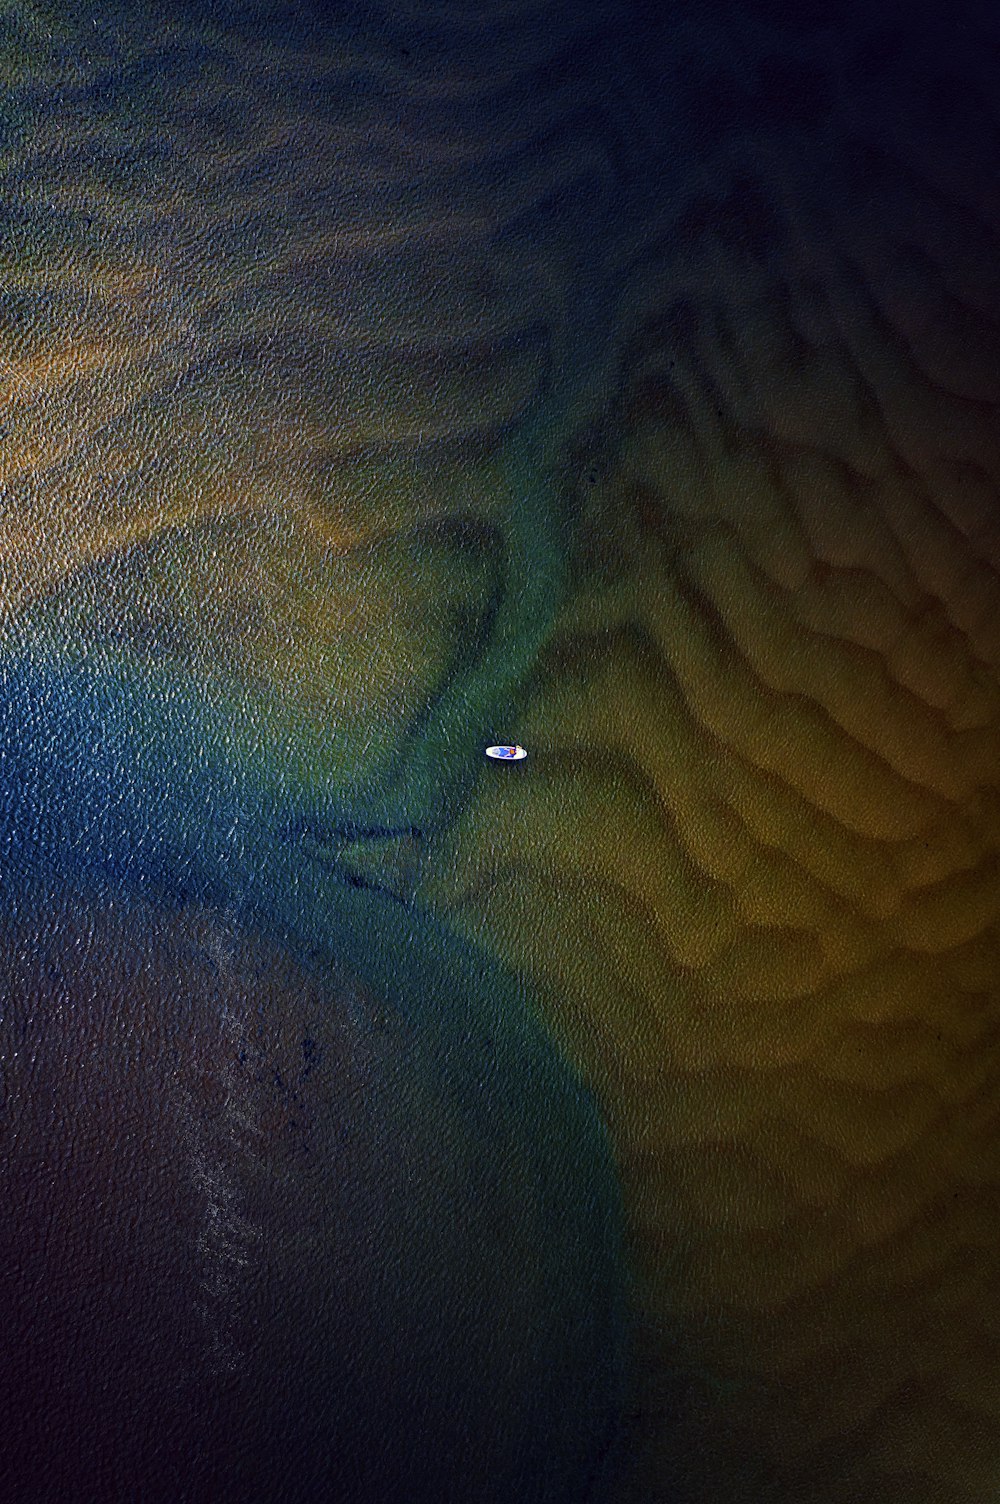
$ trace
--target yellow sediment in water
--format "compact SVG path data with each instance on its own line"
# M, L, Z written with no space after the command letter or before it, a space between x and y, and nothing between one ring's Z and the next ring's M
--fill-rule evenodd
M582 348L579 266L616 288L620 376L578 431L557 412L551 506L562 500L571 585L505 734L531 754L517 771L486 766L458 826L433 842L339 851L346 868L416 899L524 972L604 1109L623 1176L640 1345L626 1499L707 1504L759 1498L798 1504L992 1504L999 1482L996 1223L1000 1186L1000 588L996 206L991 130L950 121L927 40L843 36L782 40L780 8L759 2L738 23L733 65L678 23L652 85L639 56L616 51L616 95L585 133L566 81L580 36L521 7L489 36L489 67L367 54L359 41L326 56L249 44L208 27L205 75L173 79L175 163L124 181L115 156L136 122L67 111L35 132L16 202L38 216L30 244L0 254L11 305L0 328L7 391L0 414L0 611L90 647L182 666L217 695L242 696L306 793L403 733L487 615L508 553L523 422ZM658 158L662 197L634 220L615 212L620 141L674 129L682 145ZM354 115L333 121L292 102L296 79L340 99L359 67L367 79ZM992 87L982 52L960 61L968 120ZM913 82L885 82L876 60L911 45ZM788 77L787 118L752 89L756 76ZM594 205L588 236L565 218L574 191ZM489 21L440 13L446 37Z
M875 215L850 172L829 178L826 207L803 208L801 147L763 157L755 186L788 232L763 265L707 234L662 251L658 274L684 313L637 340L633 372L608 415L601 473L586 482L588 436L581 437L577 578L514 728L532 754L529 780L484 779L462 825L424 870L425 896L540 984L552 1024L599 1093L620 1156L640 1291L639 1430L648 1448L626 1491L635 1500L771 1498L801 1501L993 1499L1000 1470L996 1438L998 1371L988 1352L999 1318L993 1230L1000 1193L998 1041L1000 934L1000 560L995 342L977 309L995 309L993 218L961 246L939 243L942 217L975 215L960 191L946 207L915 150L901 143L875 180L891 201Z

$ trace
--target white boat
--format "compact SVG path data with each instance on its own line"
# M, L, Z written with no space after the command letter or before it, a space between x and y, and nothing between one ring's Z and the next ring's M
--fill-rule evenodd
M527 752L522 746L514 744L489 745L486 749L486 756L496 760L524 760L527 756Z

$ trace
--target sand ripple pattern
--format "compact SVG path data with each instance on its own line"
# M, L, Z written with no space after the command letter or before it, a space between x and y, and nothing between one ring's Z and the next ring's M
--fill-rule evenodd
M383 749L440 721L433 757L448 757L455 719L469 721L468 694L452 687L476 668L504 699L537 649L555 598L548 477L559 422L615 363L614 268L586 239L620 204L623 180L601 128L621 90L602 65L619 17L596 5L553 18L545 8L348 8L340 14L223 8L208 21L180 8L171 21L96 9L63 26L25 19L10 68L17 111L0 167L7 231L1 251L0 347L6 374L0 418L0 592L6 621L31 608L30 634L128 659L128 672L176 664L233 697L233 718L259 728L316 794L337 779L365 785L376 723ZM394 795L393 819L402 822L423 766ZM548 574L531 561L543 548L551 555ZM331 753L330 724L343 732Z
M626 1497L694 1501L990 1501L999 1483L996 1222L1000 1192L1000 531L998 204L989 168L1000 122L990 73L997 35L909 29L832 34L821 17L772 5L709 36L661 23L675 55L662 86L693 146L661 237L623 255L622 376L612 400L564 451L572 586L510 735L531 748L530 777L485 778L461 831L441 854L433 898L528 971L547 992L552 1021L599 1090L620 1150L641 1287L642 1370L635 1395L636 1460Z
M0 166L6 226L3 255L3 552L7 609L112 549L141 544L172 526L206 526L210 519L276 511L338 549L449 513L448 492L463 445L479 458L565 379L576 316L608 269L580 257L580 221L609 201L613 175L606 142L581 116L580 69L597 83L599 8L580 7L569 27L551 26L542 7L375 9L345 15L340 27L276 18L269 35L267 12L221 11L218 21L180 24L96 10L62 33L25 34L37 49L15 74L22 114ZM376 462L382 482L395 464L404 494L370 515ZM419 467L432 450L435 488Z
M2 154L0 580L6 617L48 598L59 621L151 660L166 656L296 702L289 758L311 723L425 727L428 702L451 682L484 714L504 659L504 732L532 749L523 778L483 776L458 825L422 850L407 891L526 971L548 998L549 1018L599 1093L619 1152L629 1206L642 1349L626 1495L634 1501L988 1504L999 1488L996 1211L1000 1186L1000 586L995 24L967 10L874 23L849 5L835 28L812 0L766 0L683 13L639 0L631 6L449 5L344 9L337 23L228 7L165 25L102 9L64 29L26 19L7 65L18 114Z

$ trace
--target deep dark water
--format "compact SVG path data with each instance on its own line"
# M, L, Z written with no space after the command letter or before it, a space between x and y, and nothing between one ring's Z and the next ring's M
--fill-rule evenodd
M499 966L394 899L344 886L281 847L230 768L192 777L182 707L175 705L174 769L187 764L189 777L144 787L135 722L81 669L8 675L0 765L9 796L0 834L6 871L0 949L4 980L4 1358L0 1380L7 1435L0 1466L4 1498L177 1500L548 1500L603 1496L618 1435L624 1344L618 1191L603 1133L588 1096L542 1035L521 989ZM189 837L220 796L224 773L250 831L229 861Z

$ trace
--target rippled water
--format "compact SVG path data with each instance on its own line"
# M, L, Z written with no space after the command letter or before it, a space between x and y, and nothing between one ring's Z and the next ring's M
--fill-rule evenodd
M413 4L8 8L0 20L0 858L0 1173L6 1212L0 1237L0 1497L16 1500L362 1501L985 1504L997 1496L996 1258L1000 723L996 18L983 6L604 3ZM483 759L495 741L529 749L510 767Z
M620 1446L626 1343L620 1192L604 1127L582 1081L544 1032L529 982L414 899L426 838L446 826L478 777L486 726L501 716L553 612L559 567L539 467L553 452L542 431L579 383L556 369L553 334L566 291L548 278L531 214L548 189L511 106L528 91L519 55L543 36L486 19L465 38L442 17L248 11L24 13L8 19L11 124L0 173L4 190L3 658L0 664L5 1225L4 1497L38 1500L574 1499L607 1494ZM551 245L573 233L542 207Z

